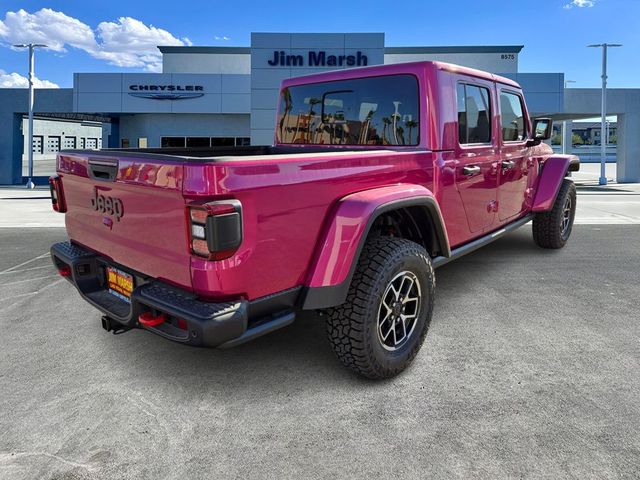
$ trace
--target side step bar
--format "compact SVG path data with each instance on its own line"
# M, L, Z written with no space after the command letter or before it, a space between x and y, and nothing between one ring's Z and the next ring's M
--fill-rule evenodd
M478 249L500 238L505 235L514 231L532 220L533 216L530 214L506 226L505 227L473 241L456 249L452 250L451 255L448 257L439 256L433 259L433 267L437 268Z

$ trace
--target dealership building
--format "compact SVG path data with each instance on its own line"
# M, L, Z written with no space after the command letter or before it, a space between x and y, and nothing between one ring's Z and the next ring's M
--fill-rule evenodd
M250 47L158 47L163 56L163 73L74 73L73 88L36 90L34 136L35 175L42 179L53 172L55 152L63 148L136 147L195 147L225 145L272 144L279 85L283 79L335 69L426 60L450 62L496 73L516 80L523 87L531 115L547 115L571 125L571 120L598 116L600 109L600 89L564 89L564 73L519 72L518 61L523 45L500 46L398 47L386 46L384 33L336 33L318 34L284 33L252 33ZM25 119L27 104L27 89L0 89L0 184L21 184L24 180L27 151L27 125ZM613 89L608 92L609 115L617 115L617 181L640 181L640 89ZM564 134L570 145L571 127Z

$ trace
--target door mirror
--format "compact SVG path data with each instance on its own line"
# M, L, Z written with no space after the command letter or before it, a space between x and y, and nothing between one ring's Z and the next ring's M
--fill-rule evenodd
M552 134L553 121L549 118L537 118L533 120L533 132L532 139L528 140L527 147L530 147L538 145L544 140L551 138Z
M534 121L533 135L533 139L539 141L548 140L552 135L552 129L553 123L550 118L535 118Z

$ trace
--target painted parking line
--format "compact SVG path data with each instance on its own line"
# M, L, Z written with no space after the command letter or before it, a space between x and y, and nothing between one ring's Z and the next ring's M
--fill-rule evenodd
M0 304L3 304L5 302L9 302L18 298L30 297L36 295L37 295L46 290L61 283L65 278L60 278L53 282L34 292L28 292L26 293L13 295L9 297L0 298ZM14 306L20 302L14 302L4 307L0 308L0 313Z
M13 270L0 272L0 275L3 275L21 273L36 270L53 268L52 267L52 265L48 264L46 265L36 267L32 267L18 270Z
M32 278L21 280L13 281L5 283L0 283L0 287L13 285L23 283L29 282L46 279L53 278L55 278L59 275L47 275L49 276L44 276Z
M50 255L48 252L45 253L31 259L14 266L4 270L0 273L1 274L9 273L15 271L15 269L28 264L37 260L40 259L44 258Z

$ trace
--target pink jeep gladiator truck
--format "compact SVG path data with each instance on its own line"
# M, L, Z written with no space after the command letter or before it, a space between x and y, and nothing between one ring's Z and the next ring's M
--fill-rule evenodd
M64 214L69 241L53 245L50 253L57 270L75 286L82 297L103 312L103 328L117 332L139 327L176 342L197 346L232 347L292 323L301 310L323 311L329 340L341 363L370 379L398 375L413 359L422 345L431 319L435 285L434 268L473 251L532 220L534 241L543 248L562 248L570 236L576 205L576 190L567 173L580 167L576 156L556 155L542 140L550 138L551 120L529 118L521 87L514 81L477 70L436 62L419 62L343 70L287 80L282 84L273 146L215 148L80 150L59 153L56 176L50 179L53 209Z

